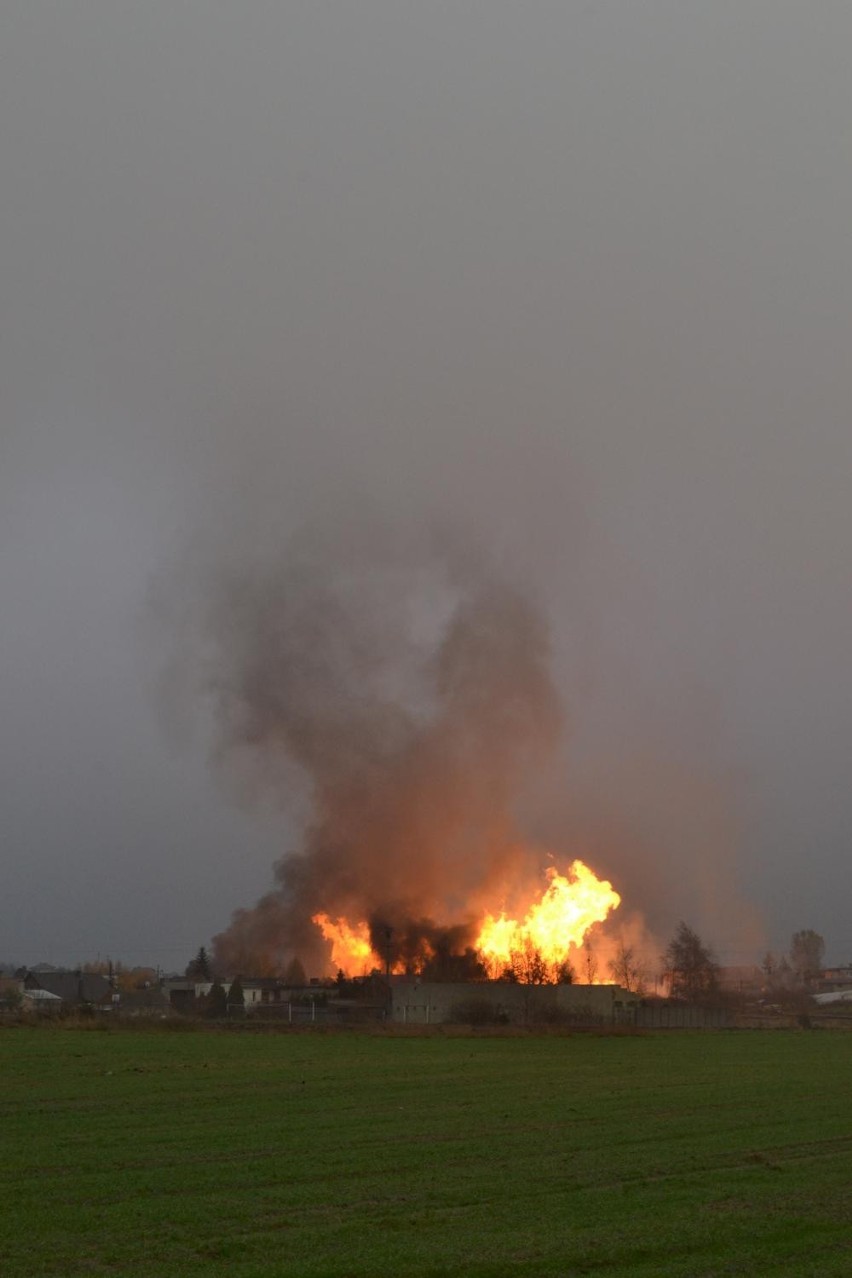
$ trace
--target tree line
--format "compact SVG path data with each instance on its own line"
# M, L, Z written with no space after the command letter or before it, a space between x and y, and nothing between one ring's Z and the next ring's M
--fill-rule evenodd
M680 921L662 956L661 979L671 997L694 1002L706 1001L719 995L721 969L713 950L689 924ZM593 946L587 937L579 969L567 959L553 964L529 941L511 954L495 979L525 984L572 984L580 980L591 985L598 980L599 970ZM822 936L810 928L794 933L787 956L766 955L761 966L768 991L803 988L822 970L825 946ZM460 955L437 953L417 975L424 980L465 983L485 980L488 973L472 949ZM213 981L207 1000L211 1014L243 1004L243 990L238 976L226 994L222 983L214 976L209 956L203 945L187 966L186 977L199 982ZM635 948L622 939L607 969L612 981L632 992L645 994L652 977ZM280 979L293 987L307 984L306 971L297 956L290 961Z

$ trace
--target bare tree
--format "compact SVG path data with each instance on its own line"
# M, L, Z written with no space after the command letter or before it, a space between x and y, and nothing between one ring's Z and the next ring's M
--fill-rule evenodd
M517 970L519 982L526 984L544 984L549 982L548 964L540 951L528 937L524 943L523 949L513 952L511 957L513 966Z
M795 932L791 940L789 961L797 979L800 984L805 984L822 970L825 946L824 938L812 929Z
M643 993L645 988L647 975L632 946L627 946L623 938L619 941L619 947L615 957L609 964L609 970L616 983L631 992Z
M598 963L596 955L588 937L584 940L584 965L586 980L587 984L591 985L595 983L598 972Z
M718 992L719 968L712 950L705 944L694 930L682 920L666 950L664 959L666 971L669 978L672 996L693 1000L712 996Z
M575 978L574 968L566 959L560 963L550 963L530 938L526 938L522 946L511 950L508 961L499 979L522 984L535 984L572 983Z

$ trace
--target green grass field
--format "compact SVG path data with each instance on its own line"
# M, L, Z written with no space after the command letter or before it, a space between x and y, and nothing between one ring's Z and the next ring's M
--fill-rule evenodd
M852 1275L852 1035L823 1032L664 1033L634 1036L479 1037L17 1029L0 1031L0 1274L5 1278L84 1275L340 1275L631 1275Z

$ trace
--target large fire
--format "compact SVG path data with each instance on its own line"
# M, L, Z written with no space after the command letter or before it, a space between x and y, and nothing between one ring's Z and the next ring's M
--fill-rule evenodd
M608 881L599 879L581 860L575 860L564 875L552 868L548 872L548 885L537 901L533 901L522 918L509 918L503 911L498 914L486 913L479 926L474 945L477 956L489 976L496 977L519 963L529 966L538 973L533 979L558 979L559 970L582 945L590 930L620 905L620 897ZM384 968L385 960L373 949L368 923L362 920L353 924L343 917L334 918L319 912L312 919L331 946L331 962L347 976L361 975L375 968Z
M552 869L548 873L549 883L540 900L532 905L522 920L509 919L502 913L498 916L486 915L475 946L490 969L505 967L516 953L537 953L548 967L557 966L568 958L570 950L581 946L588 931L597 923L603 922L607 915L620 904L620 897L608 881L598 879L592 870L579 860L574 860L565 876Z
M318 913L311 918L320 929L325 939L332 945L331 960L336 969L342 970L347 976L360 975L379 965L380 961L372 949L368 924L363 921L351 926L345 918L339 917L336 921L324 913Z

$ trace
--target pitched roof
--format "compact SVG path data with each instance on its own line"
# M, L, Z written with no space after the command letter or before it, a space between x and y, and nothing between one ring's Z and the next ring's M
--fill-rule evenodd
M62 1001L58 996L45 990L38 988L24 991L24 997L32 1002L41 1003L58 1003Z
M25 984L28 989L40 989L55 995L67 1003L73 1004L84 1003L102 1003L111 1001L113 990L107 978L97 973L83 973L64 971L47 973L30 971L25 979Z

